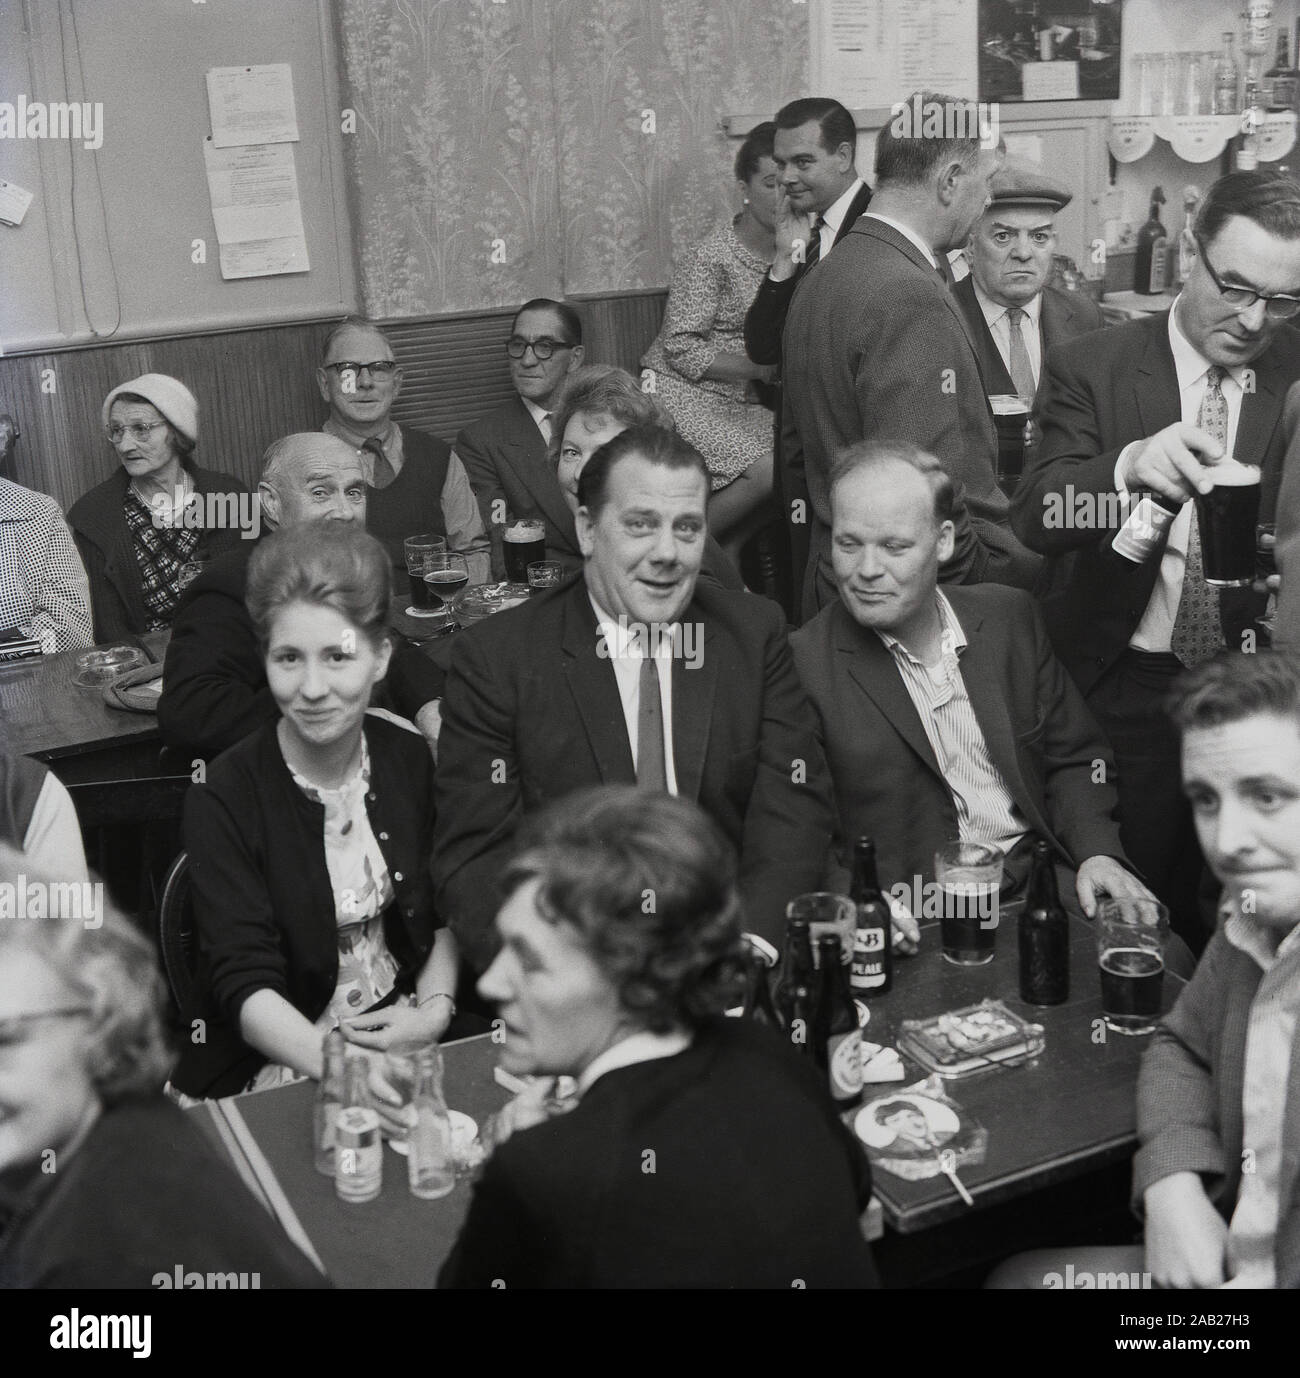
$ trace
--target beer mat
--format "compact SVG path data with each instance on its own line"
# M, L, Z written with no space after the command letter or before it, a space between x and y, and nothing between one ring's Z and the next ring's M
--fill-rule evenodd
M898 1047L928 1071L946 1078L961 1078L994 1066L1013 1065L1037 1056L1045 1047L1045 1034L1042 1025L1029 1023L1008 1009L1001 1000L987 1000L922 1020L904 1020L900 1026Z
M864 1083L879 1083L904 1080L905 1072L899 1053L893 1048L874 1043L863 1038L861 1045Z
M984 1163L989 1133L966 1108L947 1096L940 1078L933 1075L909 1086L883 1092L861 1106L852 1119L854 1132L865 1147L873 1169L881 1169L909 1182L947 1176L953 1180L955 1189L970 1203L969 1195L957 1175L960 1168Z

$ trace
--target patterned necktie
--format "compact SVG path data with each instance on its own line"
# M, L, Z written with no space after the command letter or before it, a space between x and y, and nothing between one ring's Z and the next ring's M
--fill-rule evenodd
M1023 325L1026 313L1020 307L1011 307L1006 312L1010 338L1010 372L1017 394L1032 405L1036 392L1036 385L1023 331Z
M945 252L939 250L936 254L936 271L942 280L946 290L951 290L954 284L950 263Z
M802 272L806 273L812 269L821 258L821 240L820 227L822 223L821 215L814 215L810 225L809 238Z
M1171 639L1171 649L1187 667L1194 667L1209 659L1223 644L1218 590L1204 582L1198 517L1193 500L1187 553L1181 595ZM1226 450L1227 440L1228 407L1220 384L1226 372L1220 365L1211 365L1206 374L1206 383L1196 425L1218 440Z
M660 685L655 657L646 654L641 660L639 684L638 737L636 768L637 784L639 788L663 792L667 790L664 735Z
M370 437L363 442L361 449L373 456L372 473L369 486L379 489L387 488L394 480L396 473L385 452L381 441L375 437Z

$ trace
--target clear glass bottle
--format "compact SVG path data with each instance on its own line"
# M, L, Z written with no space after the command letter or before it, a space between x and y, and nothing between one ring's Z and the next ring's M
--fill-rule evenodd
M416 1120L408 1135L408 1180L411 1194L422 1199L437 1199L450 1193L456 1184L451 1125L442 1090L442 1060L437 1045L420 1051L417 1057L417 1079L413 1105L416 1111Z
M1235 48L1235 35L1230 31L1224 31L1223 36L1223 46L1216 59L1213 70L1213 92L1212 113L1219 115L1236 115L1240 109L1240 73Z
M317 1171L329 1177L334 1177L334 1147L335 1125L339 1111L343 1103L345 1074L346 1046L342 1032L335 1027L326 1035L323 1047L323 1070L317 1093L314 1111L314 1162Z

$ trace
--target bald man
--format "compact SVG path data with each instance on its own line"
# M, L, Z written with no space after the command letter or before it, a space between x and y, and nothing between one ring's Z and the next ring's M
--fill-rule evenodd
M267 684L262 654L244 602L248 564L257 542L248 540L207 567L184 592L174 623L164 668L164 687L157 712L166 745L197 759L210 759L278 714ZM366 524L367 479L359 452L343 440L319 431L287 435L267 449L259 489L264 531L316 521ZM435 741L443 673L421 652L404 647L394 651L385 683L393 708L414 720L429 741Z

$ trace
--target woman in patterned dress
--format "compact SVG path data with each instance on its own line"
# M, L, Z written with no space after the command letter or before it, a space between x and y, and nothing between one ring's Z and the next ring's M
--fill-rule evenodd
M704 456L711 475L713 492L709 505L710 528L726 549L735 554L743 540L764 522L764 503L772 488L773 448L772 414L755 398L753 383L770 381L774 369L752 363L744 353L743 320L775 253L774 223L780 183L772 155L775 125L765 121L748 134L737 155L734 169L744 200L743 212L686 253L675 270L661 332L642 359L643 367L653 371L656 391L675 420L679 433Z
M411 725L367 710L372 688L385 674L392 647L386 626L391 580L391 564L377 539L351 527L331 530L326 542L314 522L277 532L261 542L249 566L247 604L265 651L268 688L282 714L218 757L186 799L184 835L191 862L199 953L199 1007L185 1015L204 1020L205 1041L185 1044L172 1086L189 1096L223 1095L321 1075L323 1037L337 1026L351 1043L377 1051L414 1049L441 1039L455 1013L457 946L435 913L430 865L434 816L432 759Z
M198 438L198 402L183 382L164 374L145 374L113 389L102 404L102 424L119 463L118 472L82 496L67 515L90 584L95 642L103 643L170 626L184 587L205 563L235 545L242 535L234 520L244 514L244 503L222 504L230 520L223 529L208 528L207 494L247 494L247 486L236 476L199 467L192 461Z

